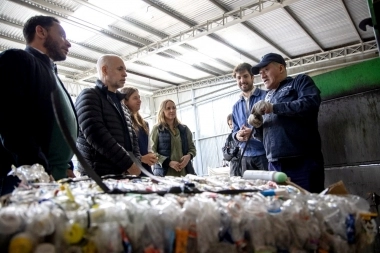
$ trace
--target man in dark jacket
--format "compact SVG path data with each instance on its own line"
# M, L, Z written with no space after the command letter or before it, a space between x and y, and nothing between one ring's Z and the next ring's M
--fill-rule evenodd
M47 16L34 16L25 23L23 31L27 46L25 50L10 49L0 54L0 75L4 84L0 93L0 143L1 147L0 158L0 194L2 195L12 191L17 184L16 178L12 176L6 176L10 170L12 164L16 166L40 164L56 179L65 178L73 153L66 142L55 119L51 97L51 93L56 90L61 102L66 124L69 128L71 136L76 140L78 129L74 106L69 95L57 75L54 61L64 61L71 45L66 38L65 32L57 19Z
M98 79L94 88L90 88L83 90L76 100L75 106L77 111L80 130L79 136L77 140L77 147L89 164L99 176L110 174L120 174L126 172L135 175L140 175L141 171L133 162L127 151L133 152L136 157L141 158L139 150L137 137L132 127L131 119L125 116L122 109L121 102L125 95L116 90L123 87L127 77L126 68L122 59L115 55L104 55L99 58L97 63ZM84 174L83 168L79 165L79 171Z
M250 116L249 123L256 128L255 136L263 141L269 163L269 170L281 171L286 173L291 179L295 183L312 192L317 193L324 189L324 169L323 158L321 150L321 141L318 129L318 113L321 101L320 91L309 76L302 74L295 77L296 78L287 77L286 64L282 56L274 53L269 53L262 58L260 63L252 68L252 74L260 74L265 86L268 90L265 100L261 100L254 105L252 111L254 116Z
M232 135L233 133L233 127L232 114L227 115L227 122L232 132L227 136L226 142L223 148L222 148L224 160L228 161L229 162L230 172L230 176L242 176L242 173L241 168L239 165L240 155L241 157L240 149L238 141L234 139Z

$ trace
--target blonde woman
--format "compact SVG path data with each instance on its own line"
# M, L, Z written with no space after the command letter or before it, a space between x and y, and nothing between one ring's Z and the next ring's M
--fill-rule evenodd
M131 87L124 87L119 91L125 95L124 99L122 104L124 113L129 114L132 121L132 126L137 136L141 157L141 161L143 166L148 172L152 173L151 166L157 162L157 156L152 151L152 143L149 137L149 126L147 122L142 118L139 112L141 105L141 101L138 89ZM141 175L146 176L143 172Z
M154 165L154 174L158 176L184 176L187 174L195 174L195 172L191 161L196 154L196 149L192 138L192 134L189 128L185 125L181 124L176 115L176 105L172 100L168 99L161 103L157 116L157 124L152 128L151 136L153 143L152 149L158 156L158 163Z

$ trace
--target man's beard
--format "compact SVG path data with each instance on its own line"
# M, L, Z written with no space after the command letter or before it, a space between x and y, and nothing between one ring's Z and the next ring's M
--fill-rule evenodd
M246 84L246 88L240 87L240 88L243 92L247 92L252 90L253 88L253 84Z
M54 61L64 61L66 58L66 56L61 50L57 44L51 37L49 34L43 45L45 47L47 51L47 55Z

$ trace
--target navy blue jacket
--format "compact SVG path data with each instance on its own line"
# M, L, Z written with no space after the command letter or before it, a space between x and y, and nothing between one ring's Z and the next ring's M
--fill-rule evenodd
M263 115L263 124L260 128L256 129L254 136L263 141L265 148L268 161L276 161L280 158L285 158L301 156L316 156L321 154L321 142L318 130L318 114L321 101L320 91L309 76L302 74L294 78L288 77L282 81L277 89L268 91L265 100L273 104L273 113Z
M259 101L264 99L266 92L258 88L257 87L251 96L250 95L249 102L250 100L248 113L246 107L246 102L243 96L234 104L232 113L233 125L234 127L232 136L236 141L236 134L240 129L243 124L247 127L252 128L252 127L247 121L251 110L254 104ZM253 157L263 155L265 154L263 143L253 138L248 141L248 145L243 156ZM239 142L240 149L243 150L247 142Z

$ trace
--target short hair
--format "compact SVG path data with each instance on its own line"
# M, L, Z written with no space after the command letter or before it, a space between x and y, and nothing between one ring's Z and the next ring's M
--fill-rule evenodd
M175 106L175 102L174 101L170 99L165 99L160 105L159 112L158 110L157 117L157 124L161 129L164 128L169 128L169 125L166 123L164 111L167 103L170 102L174 103ZM177 113L173 123L176 128L177 126L182 123L178 120Z
M233 73L233 77L236 78L236 73L246 70L248 71L248 74L249 72L252 77L251 69L252 67L250 64L246 63L242 63L238 65L234 68Z
M131 113L131 116L133 127L137 132L139 129L139 127L142 127L147 134L149 134L149 131L148 126L139 113L140 112L135 112L137 113ZM133 87L129 87L127 86L120 89L120 92L126 96L124 98L127 102L133 93L138 92L138 89Z
M232 114L229 114L227 117L227 124L228 122L228 121L232 120Z
M53 26L54 22L59 23L60 23L59 20L53 17L49 16L38 15L32 17L27 20L24 26L23 31L23 35L25 39L27 44L29 44L34 40L36 27L39 25L46 29L46 30L50 30L48 29Z
M96 66L98 75L99 80L100 79L102 79L103 75L102 71L102 67L106 65L107 66L109 65L110 59L115 58L120 58L122 61L122 58L117 55L113 54L104 54L98 58Z

